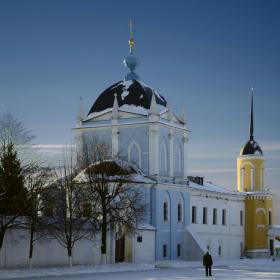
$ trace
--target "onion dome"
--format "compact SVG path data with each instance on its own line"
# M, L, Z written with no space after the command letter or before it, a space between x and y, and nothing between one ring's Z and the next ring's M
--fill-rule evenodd
M159 94L153 89L141 82L139 76L134 72L139 62L138 58L134 55L134 51L135 41L133 38L133 31L132 29L133 23L130 19L129 25L130 29L129 48L129 55L124 59L123 63L130 71L125 77L123 81L119 81L108 88L101 93L92 106L88 114L88 118L92 117L96 115L101 112L106 111L114 108L114 102L119 105L117 109L134 113L138 113L146 115L150 113L151 103L158 107L157 110L160 113L168 111L167 102L163 96Z
M254 141L248 141L242 149L240 153L240 155L263 155L263 153L259 145L256 141L252 140Z
M167 110L167 102L163 96L159 94L153 89L141 82L137 80L130 80L128 81L121 81L111 86L102 92L96 100L90 110L88 116L96 113L101 112L107 109L112 109L113 107L115 96L117 100L118 104L120 110L133 111L137 110L137 112L146 114L151 107L152 97L154 94L156 103L161 110L158 111Z
M252 89L251 100L251 109L250 128L250 139L241 150L240 153L240 155L263 155L262 149L261 148L258 143L254 140L254 131L253 112L253 91Z

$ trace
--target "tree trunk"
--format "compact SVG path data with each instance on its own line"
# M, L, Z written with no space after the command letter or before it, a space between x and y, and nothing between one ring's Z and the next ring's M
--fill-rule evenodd
M33 261L32 257L28 259L30 260L29 261L28 266L30 270L33 268L33 264L32 259Z
M4 239L5 234L7 229L4 225L2 228L1 226L0 235L0 250L1 250L3 245Z
M100 264L104 265L107 264L107 258L106 254L102 254L102 256L100 257L102 257L101 261L102 263Z
M106 264L106 260L107 246L107 228L106 217L105 219L103 215L103 221L101 231L101 250L102 260L102 264Z
M67 249L68 253L68 264L70 268L73 266L73 259L72 252L72 248L68 247Z
M29 269L32 269L32 263L33 251L34 235L34 226L33 222L32 222L30 230L30 237L29 252Z
M68 256L68 264L70 268L73 266L73 257L72 256Z

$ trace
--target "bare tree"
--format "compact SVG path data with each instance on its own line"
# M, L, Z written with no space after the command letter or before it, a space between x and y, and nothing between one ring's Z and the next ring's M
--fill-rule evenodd
M26 129L23 123L16 118L11 114L11 113L7 112L0 116L0 142L12 143L15 145L25 145L31 142L35 137L35 136L31 134L31 132Z
M144 213L145 206L143 202L142 190L137 183L132 179L137 173L136 167L134 167L121 160L119 156L112 158L110 144L96 138L88 139L83 139L83 148L79 158L79 162L83 170L78 177L81 183L86 183L89 190L93 208L92 219L98 226L101 232L101 247L102 263L107 263L107 232L111 225L118 229L120 235L126 232L135 230L138 221L140 220Z
M89 223L90 215L85 209L82 204L85 203L86 196L84 190L75 184L74 179L77 175L77 171L73 164L72 157L69 162L66 161L60 170L56 170L55 175L57 179L53 185L49 188L49 193L51 197L48 201L52 201L54 213L52 213L53 219L51 226L51 233L60 244L62 246L67 249L69 265L71 267L73 263L73 251L75 244L80 240L85 239L91 239L93 232L90 228L91 223Z
M48 197L44 194L49 190L46 187L50 180L50 169L48 168L42 167L36 164L30 164L26 169L24 173L24 177L25 185L28 191L28 202L29 200L28 214L27 212L28 217L26 222L26 226L29 231L29 269L32 269L33 259L33 251L35 242L40 239L45 238L48 234L48 230L49 221L42 214L48 206L48 201L43 201Z

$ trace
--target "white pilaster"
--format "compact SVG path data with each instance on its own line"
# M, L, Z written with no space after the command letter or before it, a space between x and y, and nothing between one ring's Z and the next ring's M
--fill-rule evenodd
M169 132L168 136L169 144L169 175L170 177L174 177L174 133L172 129L170 129Z
M159 174L159 129L158 125L150 125L148 134L149 136L149 175L154 176Z
M118 155L119 151L119 132L118 128L113 127L112 130L112 157L114 157Z
M244 191L244 168L241 168L241 177L240 181L241 185L241 191Z
M261 185L260 189L263 190L264 186L264 168L261 168L261 176L260 181Z
M187 144L189 139L188 138L187 132L185 132L183 138L183 175L184 179L187 179L188 174L187 169Z
M254 190L254 168L251 168L251 190Z

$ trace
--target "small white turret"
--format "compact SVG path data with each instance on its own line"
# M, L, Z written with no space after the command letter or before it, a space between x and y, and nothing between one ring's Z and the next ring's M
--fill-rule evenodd
M78 125L80 126L84 118L83 108L83 104L82 100L83 101L82 97L80 97L79 102L79 109L77 115L77 125Z
M118 117L118 111L119 107L117 98L117 94L115 92L114 96L114 100L112 112L112 117L113 119L117 119Z
M150 115L159 115L159 113L157 109L157 105L156 101L155 94L153 93L151 101L150 110Z

